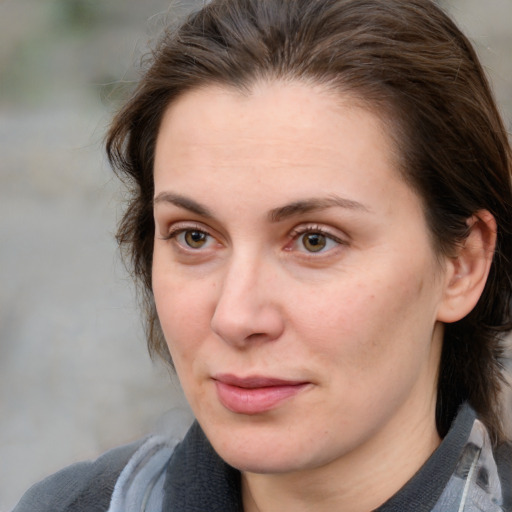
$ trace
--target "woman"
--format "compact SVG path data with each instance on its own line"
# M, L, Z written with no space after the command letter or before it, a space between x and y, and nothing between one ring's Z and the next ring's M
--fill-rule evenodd
M469 42L439 8L427 0L219 0L208 3L163 40L135 93L113 122L106 148L115 170L132 186L132 198L118 232L146 294L149 349L174 365L197 421L182 440L156 437L110 452L94 463L72 466L30 490L15 510L97 510L264 511L289 510L400 511L511 511L511 455L500 417L502 337L510 328L512 229L511 149L486 79Z

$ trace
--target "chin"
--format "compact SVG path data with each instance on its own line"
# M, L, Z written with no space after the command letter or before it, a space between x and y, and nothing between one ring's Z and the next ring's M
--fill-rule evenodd
M307 451L298 449L299 444L287 434L287 429L277 426L271 427L267 424L246 424L241 427L226 426L216 429L208 428L205 432L211 444L219 456L231 466L243 472L266 474L276 474L292 472L314 467L327 461L316 460L312 453L312 447L310 443L307 452L309 460L304 460Z
M226 461L231 466L237 469L243 473L270 474L281 474L295 472L303 469L307 469L308 465L300 462L295 455L288 457L281 455L276 455L269 453L266 449L264 453L260 450L255 449L253 453L246 452L242 454L231 451L227 453L219 453L222 459Z

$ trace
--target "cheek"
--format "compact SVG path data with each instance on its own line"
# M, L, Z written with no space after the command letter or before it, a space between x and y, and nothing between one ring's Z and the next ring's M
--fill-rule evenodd
M377 379L393 373L401 362L407 363L407 359L418 360L428 349L433 321L427 312L433 306L429 302L430 296L422 286L416 272L398 272L390 270L374 276L367 275L365 279L341 279L337 285L325 288L305 301L303 295L295 294L294 315L296 328L313 359L320 359L321 364L344 368L344 374L353 378L366 373Z
M206 284L203 279L196 282L181 280L176 272L167 274L166 277L154 271L153 280L153 289L158 315L165 339L175 367L176 372L188 402L197 415L202 416L204 408L208 409L211 402L211 397L204 385L204 376L209 358L204 354L208 349L207 341L211 331L210 322L212 313L210 291L214 288Z
M182 281L177 273L171 272L165 273L159 271L157 266L153 272L153 291L157 312L164 335L174 361L179 364L178 359L192 356L199 342L209 328L211 315L209 298L212 287L202 280L196 282Z

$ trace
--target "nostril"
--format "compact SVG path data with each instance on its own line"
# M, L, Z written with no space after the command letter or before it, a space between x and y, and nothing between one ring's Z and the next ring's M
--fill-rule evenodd
M225 342L234 345L244 346L249 343L271 341L279 338L282 332L284 323L279 311L273 308L266 307L262 308L254 308L249 312L238 311L238 314L222 314L223 312L219 307L215 312L211 322L211 327L215 334Z
M249 342L263 342L277 339L281 335L284 323L282 316L282 309L273 294L273 290L265 286L266 280L262 278L262 269L255 264L251 265L244 259L240 266L230 268L230 272L225 276L215 304L210 322L211 329L220 339L229 344L243 346Z
M255 341L259 339L264 337L268 337L269 336L264 333L255 333L250 335L246 338L249 340Z

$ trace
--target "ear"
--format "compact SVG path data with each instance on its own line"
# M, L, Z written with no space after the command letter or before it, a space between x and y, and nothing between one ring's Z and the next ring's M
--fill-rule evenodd
M446 259L445 285L443 297L438 312L437 320L447 323L455 322L465 317L476 305L483 291L491 266L496 245L496 222L492 214L486 210L481 210L467 220L469 235L461 244L456 247L456 254Z

